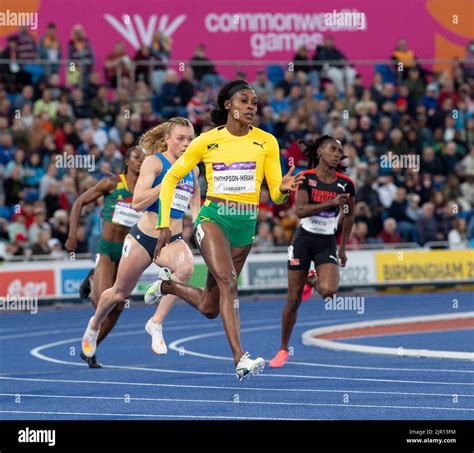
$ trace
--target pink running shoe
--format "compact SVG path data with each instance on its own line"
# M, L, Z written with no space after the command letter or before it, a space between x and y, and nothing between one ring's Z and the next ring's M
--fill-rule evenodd
M302 295L302 302L304 302L308 300L312 295L314 291L317 277L317 274L315 270L310 270L308 274L307 281L304 287Z
M274 358L270 361L269 366L271 368L280 368L284 366L284 365L288 360L289 354L287 350L282 349L277 352L277 353Z

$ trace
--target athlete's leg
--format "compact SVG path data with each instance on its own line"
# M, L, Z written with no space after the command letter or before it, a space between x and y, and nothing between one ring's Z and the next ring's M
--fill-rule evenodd
M96 308L101 295L105 291L113 286L115 277L116 277L118 265L107 255L100 255L99 261L94 273L93 285L92 286L92 295L91 299L92 303ZM123 309L124 304L117 304L107 316L102 324L97 341L98 346L112 329L116 323Z
M291 334L297 318L297 311L301 303L303 289L306 282L308 271L306 270L288 270L288 288L287 301L282 314L282 337L281 348L287 351Z
M208 285L212 284L212 279L208 278L205 290L203 290L186 285L171 281L164 281L161 288L164 294L174 294L184 299L207 317L214 318L221 312L224 327L236 365L244 353L241 346L240 341L237 295L237 272L233 263L233 254L229 241L219 226L211 221L200 224L203 232L200 245L201 253L218 287ZM251 246L241 248L235 252L237 256L241 255L238 261L243 264Z
M183 283L187 283L192 276L194 269L193 256L187 244L182 240L177 240L164 247L159 258L154 262L161 267L166 267L170 269L172 273L173 281ZM172 294L168 294L162 298L155 313L151 319L158 324L162 324L165 318L173 306L178 296Z
M339 269L338 265L331 263L324 263L326 264L321 264L316 267L318 278L316 285L316 289L320 295L324 298L328 297L332 297L337 291L339 286Z
M123 303L133 290L141 275L151 263L151 259L148 253L131 235L127 235L124 244L124 250L118 268L117 277L112 287L104 291L101 295L97 307L96 312L90 323L90 327L94 330L99 330L106 317L113 309L118 304Z

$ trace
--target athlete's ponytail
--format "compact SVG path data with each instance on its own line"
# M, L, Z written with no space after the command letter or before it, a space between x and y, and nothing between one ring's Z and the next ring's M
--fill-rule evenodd
M327 135L323 135L314 141L309 141L301 140L299 143L304 145L305 149L302 151L305 156L308 157L308 169L316 168L319 163L319 157L318 150L328 142L331 141L339 141L331 136ZM336 169L336 171L344 172L347 168L339 163ZM341 160L347 156L342 155Z
M193 127L191 122L187 118L181 117L173 117L167 121L148 130L141 136L138 146L140 148L145 152L147 156L160 152L161 153L167 151L167 146L165 138L167 134L170 134L174 127L178 125L188 127Z
M210 114L212 122L217 126L221 126L226 124L228 116L228 111L225 107L225 102L231 98L234 94L241 90L246 89L253 89L251 85L244 81L239 79L230 82L223 86L219 92L218 97L217 104L217 108L213 110Z

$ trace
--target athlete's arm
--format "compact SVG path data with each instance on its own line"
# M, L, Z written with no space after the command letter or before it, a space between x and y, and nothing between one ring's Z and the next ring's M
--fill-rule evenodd
M343 219L342 234L341 242L338 253L341 263L341 267L345 267L347 261L347 257L345 252L346 248L347 241L351 232L354 221L354 199L352 195L347 201L347 202L342 208Z
M270 147L265 158L264 167L264 175L268 185L271 199L277 204L283 204L288 198L288 193L281 193L280 188L282 181L282 175L280 161L279 145L275 137L271 136L272 140L268 143Z
M201 205L201 200L200 187L198 182L199 170L197 167L193 170L194 172L194 191L189 203L192 212L192 216L193 224L194 224L197 218Z
M318 214L319 212L324 211L330 208L341 206L347 203L349 198L349 194L339 194L336 198L319 203L315 204L310 204L307 190L302 186L296 195L295 204L296 215L300 218L303 218Z
M141 166L139 176L137 180L133 194L132 207L137 210L142 210L153 204L159 198L161 185L151 188L156 177L159 176L162 170L162 160L153 156L148 156L143 162Z
M181 156L171 167L167 172L161 183L161 190L159 200L159 213L156 228L168 228L170 223L170 213L173 196L177 183L201 161L203 150L203 144L201 143L200 136L191 142L184 153Z
M95 201L105 194L109 193L115 189L117 184L117 177L108 177L101 180L92 187L78 197L71 208L68 238L65 244L65 248L70 251L75 251L77 244L77 231L80 217L83 206L87 205Z

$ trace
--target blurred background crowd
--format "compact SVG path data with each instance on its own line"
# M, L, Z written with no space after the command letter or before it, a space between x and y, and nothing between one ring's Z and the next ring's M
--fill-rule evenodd
M299 140L314 140L322 134L333 135L343 143L348 175L354 180L356 186L355 223L348 243L354 247L383 247L387 244L410 243L426 246L458 248L474 240L474 64L455 59L449 72L434 73L421 65L405 40L401 39L386 53L392 64L375 65L372 80L366 84L330 36L326 36L323 43L315 49L300 48L287 67L261 66L253 77L237 67L235 77L245 79L253 85L258 96L258 116L255 125L276 136L280 144L282 172L293 160L299 171L308 168ZM172 66L173 41L157 30L150 46L142 45L135 55L129 55L123 42L118 42L105 61L104 68L94 64L94 48L81 25L74 26L68 43L58 41L55 23L50 23L44 36L34 37L28 29L8 38L5 48L0 50L0 149L0 258L47 256L60 259L67 255L64 246L67 237L70 208L77 197L103 177L123 171L123 159L127 149L137 143L144 131L173 116L189 117L197 135L212 128L209 113L215 103L220 86L226 81L208 56L204 45L198 45L188 61ZM261 194L255 251L287 246L298 223L293 207L294 199L282 206L273 205L264 186ZM101 202L84 209L78 233L78 253L94 253L101 233ZM94 156L94 168L68 168L64 156ZM186 240L193 246L191 218L185 217L184 233ZM466 58L474 59L474 41L466 47ZM206 190L204 176L201 170L200 183L203 196ZM40 65L30 61L38 58L48 62ZM66 58L71 62L64 67L58 62Z

